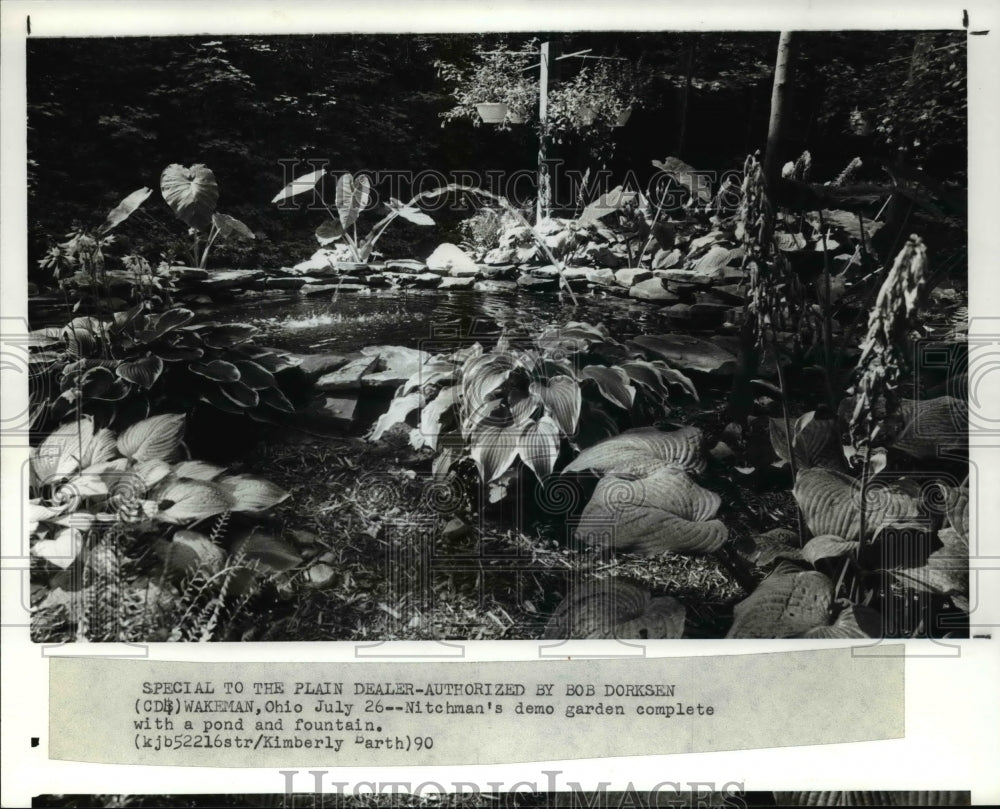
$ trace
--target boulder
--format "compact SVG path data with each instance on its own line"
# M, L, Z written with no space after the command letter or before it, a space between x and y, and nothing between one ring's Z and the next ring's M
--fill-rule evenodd
M371 370L377 366L378 356L367 355L350 361L341 367L331 372L323 374L315 381L315 387L322 391L353 391L360 390L362 377Z
M679 302L680 298L675 294L668 290L661 279L654 277L641 281L629 288L628 293L629 297L641 300L653 301L665 304L670 304Z
M412 286L419 288L436 288L442 283L442 276L434 272L427 272L412 276Z
M481 266L481 274L483 278L493 280L515 281L520 273L517 267L513 264L509 264L505 263L492 266Z
M422 365L426 363L430 356L427 352L418 349L396 346L368 346L361 349L362 355L375 359L375 364L361 377L361 386L366 387L397 387L417 373Z
M557 291L559 283L558 278L541 278L530 275L522 275L516 282L517 286L523 290L535 292L548 292Z
M402 274L415 275L423 273L427 271L427 266L424 262L413 259L396 259L385 262L386 269L394 273Z
M426 261L427 269L432 272L454 276L475 276L479 274L479 269L474 260L456 245L449 243L443 243L436 248Z
M614 273L616 281L622 287L629 288L638 283L649 279L653 277L652 272L646 269L640 268L623 268Z
M558 279L560 272L556 266L551 264L543 266L533 267L527 270L528 274L536 278L551 279L553 278Z
M332 372L344 366L349 361L344 356L333 354L300 354L295 356L299 361L298 367L311 384L324 375Z
M489 265L503 265L516 264L518 261L517 249L512 246L508 247L498 247L491 250L483 257L483 263Z
M476 283L475 277L471 276L465 277L443 277L438 288L442 290L472 290Z
M598 267L606 267L616 271L625 263L625 259L617 255L606 245L599 245L592 243L587 246L584 254L587 260Z
M586 270L588 282L595 285L611 287L616 286L617 282L615 273L612 269L601 267L603 268L594 268Z
M682 263L683 256L680 250L676 249L667 250L663 249L659 249L654 256L652 263L653 270L676 268Z
M298 413L297 420L309 429L320 431L342 432L350 429L354 421L358 403L358 396L333 397L327 396L318 399L309 406Z

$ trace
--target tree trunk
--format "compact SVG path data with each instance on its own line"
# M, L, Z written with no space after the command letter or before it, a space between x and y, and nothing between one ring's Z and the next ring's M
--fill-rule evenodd
M789 112L789 103L790 89L793 73L793 63L796 41L794 31L784 31L780 33L773 83L769 126L764 164L764 180L769 196L773 199L778 180L781 174L782 160L781 148Z
M677 157L683 159L688 125L688 117L696 47L698 34L690 34L685 70L686 74L682 98L677 147L675 153Z

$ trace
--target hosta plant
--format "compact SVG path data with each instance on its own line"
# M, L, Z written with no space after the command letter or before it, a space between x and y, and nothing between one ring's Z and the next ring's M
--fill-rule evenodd
M426 447L438 452L434 474L443 475L464 458L474 462L483 483L491 485L491 497L502 498L518 466L526 467L542 482L554 471L564 453L568 456L593 443L636 424L648 424L668 413L669 387L676 386L696 395L691 380L662 361L648 361L632 354L611 338L604 326L572 322L561 328L548 329L534 343L515 348L505 337L489 352L479 344L431 358L398 392L389 409L375 425L369 437L376 441L391 427L417 414L417 425L410 430L411 445L418 449Z
M179 219L188 226L191 239L190 257L193 266L205 269L212 248L218 240L235 239L240 240L255 239L254 233L242 222L231 216L215 211L220 193L213 171L203 164L197 164L187 167L175 163L166 167L161 174L160 188L164 200Z
M256 420L273 421L295 410L280 388L274 374L297 363L291 356L252 345L256 329L248 324L192 323L194 312L175 307L154 315L141 304L108 318L77 317L62 328L41 329L30 334L38 350L29 357L32 373L30 390L33 422L39 429L77 411L94 415L99 425L123 427L156 411L187 411L198 405L207 405L227 413L250 416Z
M229 511L259 513L286 499L289 493L259 477L228 474L223 467L183 458L184 414L166 414L142 420L116 435L111 429L97 427L91 417L68 422L47 436L31 454L28 516L32 555L66 569L85 545L88 532L112 524L125 522L133 526L136 534L153 532L161 538L176 526L185 526Z

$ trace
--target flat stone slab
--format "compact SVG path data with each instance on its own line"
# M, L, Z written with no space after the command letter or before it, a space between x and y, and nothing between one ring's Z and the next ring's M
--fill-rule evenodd
M651 270L640 268L623 268L614 273L615 281L622 287L629 288L638 283L648 280L653 277Z
M375 363L361 378L361 387L397 387L405 382L418 372L420 368L430 358L430 354L422 350L398 346L368 346L361 350L364 357L373 359Z
M515 291L518 287L517 283L512 280L497 280L487 279L485 280L479 280L475 282L473 287L474 291L487 293L494 292L510 292Z
M365 356L350 361L333 372L324 374L315 381L315 387L322 391L356 391L361 389L362 383L362 377L377 365L378 356Z
M451 291L460 290L473 290L476 283L475 277L471 276L465 277L443 277L438 289Z
M331 373L347 364L347 358L341 355L333 354L297 354L296 356L299 360L299 367L310 383L314 382L324 375Z
M208 277L200 282L200 286L207 287L209 291L217 289L229 289L241 287L264 278L265 272L258 270L224 270L211 272Z
M523 275L516 282L517 286L522 289L535 292L541 292L556 291L559 283L557 278L540 278L528 275Z
M640 300L652 301L664 304L676 303L680 301L679 296L667 289L662 278L651 277L635 284L629 288L628 293L629 297Z

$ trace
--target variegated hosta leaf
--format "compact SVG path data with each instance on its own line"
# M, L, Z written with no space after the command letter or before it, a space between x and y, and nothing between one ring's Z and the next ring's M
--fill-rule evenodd
M569 376L555 376L557 377L532 382L529 388L530 392L540 397L544 403L548 414L552 416L562 435L569 437L573 436L576 432L582 401L579 384Z
M193 372L199 375L217 382L236 382L240 380L241 376L239 368L234 364L223 360L217 359L206 362L200 361L191 362L187 368Z
M698 428L686 426L671 432L665 432L652 427L638 428L629 430L586 449L562 471L567 472L577 472L589 469L599 474L641 475L665 462L690 472L699 473L705 470L706 464L702 433Z
M632 480L607 476L600 480L580 519L577 536L588 544L612 545L618 551L654 556L668 551L698 553L709 553L718 550L726 542L728 531L722 522L712 519L720 504L720 496L697 485L683 471L663 466L645 477Z
M379 441L383 434L397 423L405 422L412 412L423 406L424 396L419 390L407 395L393 399L387 412L380 416L368 437L372 441Z
M126 381L148 389L156 382L163 370L163 361L156 354L139 359L122 361L116 369L118 376Z
M845 461L837 419L823 419L815 418L815 411L810 411L797 419L792 426L793 449L797 468L802 469L817 467L839 470L845 469ZM784 420L780 418L770 418L770 436L773 450L782 461L788 462L788 443Z
M150 459L170 460L180 445L184 431L186 417L182 414L165 414L146 419L131 426L119 435L117 443L118 451L125 457L140 461Z
M215 480L215 484L225 490L229 495L232 502L231 510L246 512L256 512L265 510L287 499L291 495L287 491L265 479L250 475L243 474L239 475L221 477Z
M523 424L509 427L496 427L490 426L477 429L472 439L470 456L477 465L483 482L488 483L501 476L513 463L517 456Z
M634 402L635 390L630 383L629 375L621 368L590 365L583 368L580 378L593 380L606 400L623 409L629 410Z
M213 480L225 472L223 467L207 463L202 461L193 460L178 463L173 468L175 476L179 478L188 478L198 480Z
M162 520L173 523L181 523L213 516L233 509L233 499L227 490L214 482L185 479L169 483L163 487L159 494L160 511L157 516Z
M857 541L850 541L834 535L823 535L811 538L801 550L801 557L814 566L819 559L840 557L845 556L857 550L861 544Z
M560 449L560 428L552 418L546 415L541 417L538 421L531 421L523 428L518 446L518 453L524 462L534 473L541 482L551 474Z
M633 639L660 639L681 637L684 627L685 609L681 603L670 597L651 598L647 588L613 576L607 579L585 581L571 591L559 605L548 622L542 636L546 639L595 639L610 638Z
M58 532L52 539L41 539L31 544L31 553L63 569L67 568L74 560L83 546L84 534L79 528L66 528Z
M833 584L826 576L816 571L802 571L790 563L782 563L745 599L734 607L734 623L727 634L727 638L780 638L800 635L816 627L829 625L831 607L833 600Z
M465 426L467 422L478 423L485 414L484 410L496 391L505 383L518 363L508 354L491 354L470 356L463 366L461 376L463 432L468 432Z
M164 199L175 214L190 227L203 228L209 225L218 200L219 190L213 172L201 163L187 167L177 164L171 164L161 173L161 192Z
M899 403L904 425L892 443L892 448L919 459L932 459L938 457L940 449L967 452L968 423L967 406L963 400L948 396L924 400L903 399Z
M417 389L423 389L429 386L452 382L457 372L458 367L456 362L435 357L419 367L417 371L403 384L400 395L405 395Z
M31 453L30 460L34 483L38 485L62 479L73 474L80 469L112 459L115 455L115 438L107 428L95 431L93 419L87 416L63 425L54 431Z
M811 532L816 535L832 534L849 541L860 541L860 518L861 486L860 481L833 470L816 468L799 471L793 493ZM866 533L872 535L886 525L919 519L919 500L900 486L875 479L868 483L866 511Z
M822 792L774 792L776 806L803 807L887 807L894 806L903 807L920 806L941 807L970 805L971 801L968 791L828 791Z

